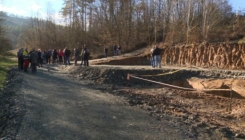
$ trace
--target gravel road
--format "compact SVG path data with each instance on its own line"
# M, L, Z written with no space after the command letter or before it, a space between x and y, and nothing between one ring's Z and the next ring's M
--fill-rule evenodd
M191 139L189 136L184 134L180 127L172 127L167 121L164 123L157 120L150 116L148 112L135 106L130 106L125 98L108 93L106 90L102 91L92 87L97 86L91 81L87 80L79 81L63 73L62 70L57 67L51 65L49 66L45 65L45 67L38 69L37 74L19 72L23 78L22 85L18 92L19 96L23 97L26 113L23 118L18 132L16 136L17 140L65 140L77 140L98 139L103 140L115 139L119 140L140 139L147 139L151 140L156 139ZM49 67L49 72L46 68Z

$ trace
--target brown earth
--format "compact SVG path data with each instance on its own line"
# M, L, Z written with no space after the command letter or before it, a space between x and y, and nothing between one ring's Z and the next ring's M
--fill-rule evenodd
M171 65L179 65L177 66L185 65L198 66L211 68L209 67L224 69L244 69L245 67L245 44L231 43L221 43L217 44L206 44L196 45L198 44L185 45L176 47L172 47L166 48L165 52L164 52L162 61L164 64Z

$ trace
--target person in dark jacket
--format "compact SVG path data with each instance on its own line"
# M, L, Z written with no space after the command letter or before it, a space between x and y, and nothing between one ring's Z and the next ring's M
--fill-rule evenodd
M58 53L56 49L55 48L52 54L52 63L53 65L56 61L57 62Z
M154 58L155 62L155 67L161 68L161 53L163 51L159 48L157 47L159 46L155 46L155 49L153 50L153 54L152 54Z
M38 64L39 68L41 66L42 67L43 62L42 53L40 49L39 48L37 53L38 55L38 62L39 60Z
M89 61L90 51L89 49L86 45L86 43L84 46L84 66L89 66L89 62L88 59Z
M116 57L117 53L117 46L115 44L113 47L114 54Z
M108 55L108 48L106 46L104 49L104 54L106 58Z
M71 51L67 48L66 48L64 53L66 61L65 64L66 66L66 64L70 65L70 57Z
M30 59L31 63L32 73L35 73L36 71L36 67L38 63L38 55L36 51L34 50L36 49L32 49L32 51L30 55Z
M52 53L50 48L46 53L46 63L49 64L50 64L51 60L51 57Z
M22 51L23 53L23 48L19 49L19 51L17 52L18 64L18 68L19 70L23 70L23 58Z

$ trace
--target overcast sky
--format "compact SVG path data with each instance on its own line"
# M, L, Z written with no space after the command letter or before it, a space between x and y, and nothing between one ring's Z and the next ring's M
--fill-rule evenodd
M11 13L19 16L30 17L39 17L45 19L47 16L47 12L48 12L50 16L52 14L53 18L55 18L55 20L59 19L62 17L58 14L61 9L63 5L63 1L65 0L0 0L0 11L3 11L8 13L11 14ZM241 10L245 10L245 0L229 0L229 2L232 6L234 11Z

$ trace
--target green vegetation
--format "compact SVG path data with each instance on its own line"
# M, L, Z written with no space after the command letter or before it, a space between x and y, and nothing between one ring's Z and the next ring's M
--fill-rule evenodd
M17 61L13 59L13 56L15 55L8 53L4 53L6 54L0 55L0 88L3 88L6 83L7 71L12 67L17 65Z

